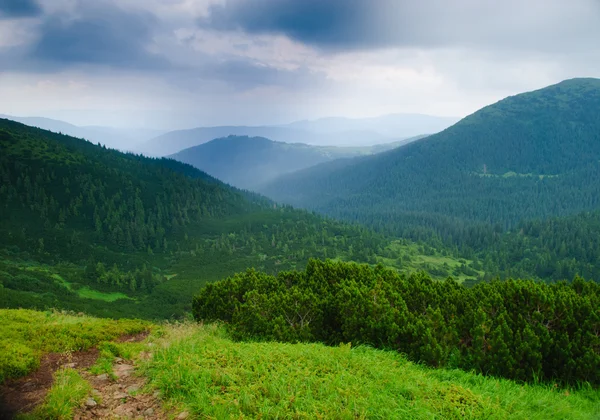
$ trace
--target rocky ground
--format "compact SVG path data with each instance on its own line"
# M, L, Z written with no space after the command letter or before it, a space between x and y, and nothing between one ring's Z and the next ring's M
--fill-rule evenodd
M88 370L97 360L99 353L96 348L84 352L49 354L42 359L39 369L26 377L7 382L0 387L0 393L2 400L2 411L0 419L13 419L16 415L30 412L38 405L42 403L53 382L53 375L59 368L76 369L83 378L89 382L93 389L91 394L74 413L74 420L99 419L163 419L174 418L180 420L190 417L187 412L175 413L167 413L162 407L159 392L144 392L145 378L137 374L135 361L116 358L113 367L113 374L92 375ZM119 341L131 342L140 341L146 338L147 334L139 334L134 336L123 336ZM144 352L139 355L141 359L152 357L151 353Z

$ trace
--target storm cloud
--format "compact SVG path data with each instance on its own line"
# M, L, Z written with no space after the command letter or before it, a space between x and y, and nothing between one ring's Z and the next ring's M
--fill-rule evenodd
M35 0L0 0L0 18L5 17L13 18L32 17L38 16L42 13L42 9Z
M224 0L0 0L0 95L3 99L0 114L55 116L83 124L142 123L168 128L209 124L266 124L327 116L366 117L398 112L461 116L509 95L542 87L571 77L600 77L600 0L591 0Z
M285 35L300 42L328 50L345 50L396 47L422 48L484 46L517 49L535 49L550 51L591 45L600 38L600 3L596 0L575 0L568 2L561 0L482 0L377 0L255 0L227 0L222 4L216 4L211 7L208 15L197 20L200 27L223 31L233 31L238 30L253 34L277 33Z
M165 67L168 63L159 55L148 52L148 47L152 38L152 28L159 23L151 13L144 11L127 11L111 3L80 2L76 10L70 15L53 14L45 18L40 27L39 40L32 49L30 58L49 62L63 66L81 64L104 65L114 67L128 67L148 70L157 67Z

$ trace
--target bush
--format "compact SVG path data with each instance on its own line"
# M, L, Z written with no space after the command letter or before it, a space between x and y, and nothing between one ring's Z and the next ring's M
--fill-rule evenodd
M2 340L0 343L0 383L3 383L6 379L19 377L25 375L39 366L38 358L30 348L22 344Z
M482 282L467 288L450 279L438 283L421 272L407 276L381 266L373 267L352 263L311 260L304 272L281 272L275 277L251 270L207 286L193 300L193 311L196 321L226 321L235 338L257 338L289 342L318 341L333 345L343 342L359 343L406 353L411 359L435 366L454 366L512 379L532 381L537 379L570 383L585 381L596 385L600 384L600 338L596 332L600 330L600 285L577 278L571 283L548 284L525 280Z

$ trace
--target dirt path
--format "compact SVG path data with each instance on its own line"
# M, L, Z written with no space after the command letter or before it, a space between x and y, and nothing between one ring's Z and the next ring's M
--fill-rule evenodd
M79 369L87 369L93 365L98 357L98 352L96 348L81 352L69 353L51 353L44 356L40 363L40 368L36 371L25 377L7 381L0 386L0 419L4 420L14 418L17 413L25 413L31 411L34 407L43 402L44 398L51 387L53 382L53 375L55 371L64 366Z
M117 380L111 380L107 374L93 376L86 372L81 374L93 386L92 397L88 398L84 405L75 412L74 420L93 419L110 419L114 418L125 419L135 419L139 418L150 419L168 419L162 408L157 394L150 395L139 393L146 383L146 379L135 374L135 363L117 358L117 362L113 367L113 373Z
M90 383L93 389L92 394L75 412L74 419L80 420L87 419L167 419L157 394L148 395L140 392L146 383L146 379L135 374L135 362L117 358L113 368L114 380L106 374L95 376L87 371L96 361L98 357L98 349L91 349L84 352L49 354L43 358L39 369L28 376L14 380L8 381L0 387L0 420L8 420L14 418L16 414L29 412L38 405L42 403L53 382L53 373L61 367L74 368ZM119 342L138 342L143 340L148 336L148 332L123 336L118 339ZM152 357L149 353L141 353L142 358Z

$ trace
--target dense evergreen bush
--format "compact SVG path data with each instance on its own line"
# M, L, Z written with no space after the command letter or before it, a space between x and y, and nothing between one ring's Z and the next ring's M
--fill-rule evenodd
M545 284L528 280L514 280L486 282L467 288L450 279L437 283L421 272L406 276L388 268L340 262L311 260L304 272L282 272L276 277L251 270L207 286L194 298L193 307L195 319L207 321L221 320L228 323L235 337L295 342L302 341L319 341L334 345L343 342L366 344L407 354L411 359L435 366L458 367L518 380L531 381L536 379L569 383L585 381L596 385L600 384L600 285L576 277L572 283Z

